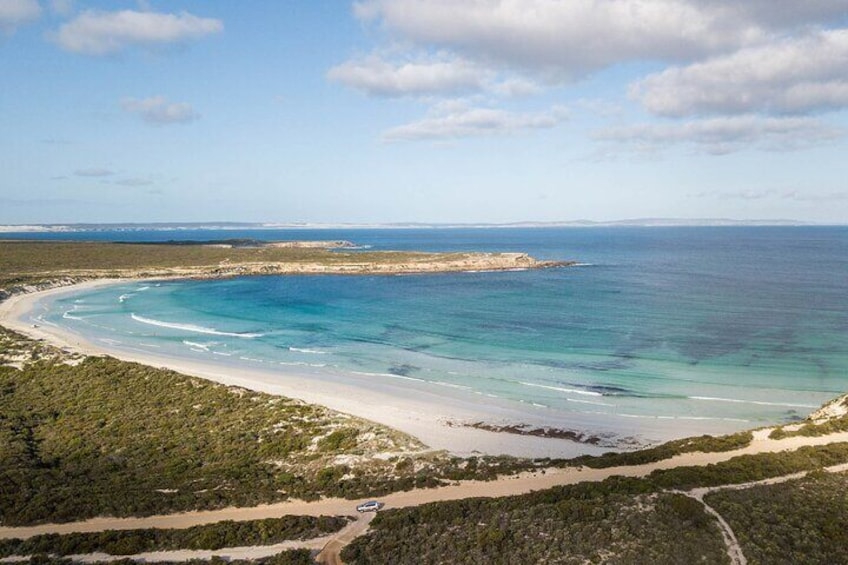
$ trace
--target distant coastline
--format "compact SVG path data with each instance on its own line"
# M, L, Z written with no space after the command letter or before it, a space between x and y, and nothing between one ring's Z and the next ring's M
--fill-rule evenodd
M458 229L522 228L613 227L715 227L821 226L830 225L787 219L669 218L636 218L632 219L601 221L590 220L495 222L453 223L405 222L389 223L273 222L215 222L111 223L76 223L12 224L0 225L0 233L71 233L93 231L150 231L225 230L326 229Z

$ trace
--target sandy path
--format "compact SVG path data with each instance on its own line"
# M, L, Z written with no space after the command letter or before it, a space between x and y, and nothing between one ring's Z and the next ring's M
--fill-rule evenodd
M328 565L341 565L343 562L340 557L340 553L342 549L356 538L366 533L369 527L370 523L377 514L372 512L363 514L354 522L341 531L326 544L316 558L317 563Z

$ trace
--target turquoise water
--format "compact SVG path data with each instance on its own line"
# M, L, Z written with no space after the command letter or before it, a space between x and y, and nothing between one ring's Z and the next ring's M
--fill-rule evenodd
M226 237L346 239L378 249L479 250L526 251L539 258L578 260L581 266L540 271L397 276L322 276L254 277L225 280L122 284L66 296L55 301L41 321L61 324L109 346L215 362L316 375L355 374L380 382L410 382L410 395L419 386L473 397L484 410L488 402L514 406L535 421L578 422L585 418L605 419L613 430L638 432L641 425L693 426L703 421L705 430L729 430L798 419L848 387L848 228L642 228L305 231L226 233ZM170 239L157 232L122 235L134 239ZM208 234L181 233L184 239L213 238Z

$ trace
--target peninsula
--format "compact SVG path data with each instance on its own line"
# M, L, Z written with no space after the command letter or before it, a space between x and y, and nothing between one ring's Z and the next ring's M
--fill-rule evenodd
M67 280L147 278L218 278L255 275L316 274L347 274L380 275L480 271L501 271L560 267L575 264L571 262L537 260L523 253L441 253L360 250L348 241L270 241L242 240L124 243L64 241L0 241L0 292L13 293L13 287Z

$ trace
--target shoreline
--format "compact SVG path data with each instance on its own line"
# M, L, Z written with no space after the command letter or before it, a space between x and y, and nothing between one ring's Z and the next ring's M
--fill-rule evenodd
M464 398L452 390L449 396L422 389L411 389L408 383L400 384L377 382L364 376L340 373L321 375L285 370L275 371L179 358L135 350L122 350L97 344L65 328L34 323L31 317L41 301L62 295L125 282L158 281L162 278L122 279L98 279L12 295L0 303L0 325L37 340L41 340L66 351L87 356L107 355L125 361L173 370L179 373L223 384L295 399L380 424L409 435L423 443L432 451L447 451L455 455L507 455L532 458L567 458L587 454L598 455L614 449L609 447L601 447L554 437L537 437L491 431L455 423L500 420L515 421L517 414L503 406L484 411L469 398Z

